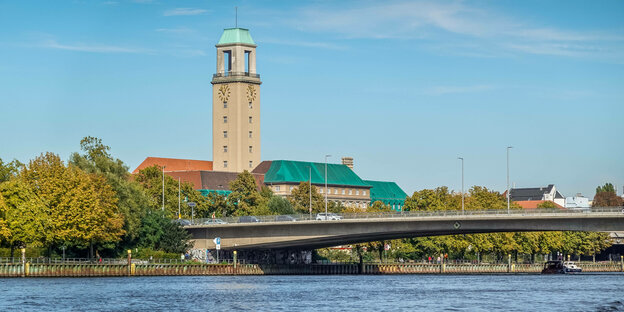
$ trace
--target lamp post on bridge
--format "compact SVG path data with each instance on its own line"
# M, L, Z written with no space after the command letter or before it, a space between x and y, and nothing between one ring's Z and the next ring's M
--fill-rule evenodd
M511 148L513 148L512 146L508 146L507 149L507 206L508 214L510 214L510 196L509 179L509 152Z
M461 185L462 199L462 214L464 214L464 158L462 157L458 157L459 160L461 160L461 165L462 181Z
M328 196L327 179L327 163L328 157L331 157L331 155L325 155L325 220L328 220Z
M162 169L162 211L166 210L165 209L165 167L167 166L163 166Z

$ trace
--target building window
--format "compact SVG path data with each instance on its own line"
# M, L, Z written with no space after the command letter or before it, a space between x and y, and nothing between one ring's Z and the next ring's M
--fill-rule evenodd
M249 146L249 153L252 153L253 149L252 146Z
M228 148L226 144L224 147L223 145L223 152L226 153L228 152Z
M226 168L228 167L228 162L227 161L223 161L223 167Z
M349 189L348 195L352 195L352 189Z
M227 108L227 103L225 100L223 103L223 108Z
M253 107L252 102L249 102L249 109L252 109Z
M252 138L252 131L249 131L249 138Z
M293 186L290 186L289 190L291 193L294 188Z
M251 161L249 161L249 168L252 168L253 162Z
M227 116L223 116L223 123L227 123L228 119L227 121Z
M356 195L360 195L360 191L358 190L356 190Z
M346 194L346 190L344 188L342 191L342 195L345 195Z
M362 195L366 195L366 191L364 189L362 192Z
M252 122L252 118L250 115L249 120L250 125Z
M275 191L279 192L280 190L280 186L279 185L274 187Z
M367 208L367 204L365 203L363 203L362 206L362 208Z
M319 188L319 193L323 194L323 188Z
M228 132L227 131L223 131L223 136L224 138L228 138Z
M334 194L337 195L338 193L338 189L334 189Z

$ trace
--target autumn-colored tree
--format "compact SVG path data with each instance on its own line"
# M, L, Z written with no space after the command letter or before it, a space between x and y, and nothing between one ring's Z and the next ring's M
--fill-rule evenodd
M117 199L113 190L102 177L92 174L88 174L74 166L66 167L57 155L50 153L46 153L32 160L21 172L19 177L27 187L40 202L44 214L40 217L45 235L43 240L46 247L50 247L67 243L82 247L117 242L124 233L123 226L123 215L121 215L117 206Z
M545 201L543 202L538 204L537 207L537 208L546 209L554 208L558 208L558 207L554 202L550 201Z
M308 213L310 210L310 184L307 182L302 182L290 192L292 193L288 198L292 205L295 211L299 213ZM312 206L312 212L314 213L325 212L324 203L324 197L318 192L318 188L311 184Z
M624 198L617 196L615 188L611 183L607 183L603 186L598 186L596 189L596 194L593 201L592 206L595 207L615 207L624 206Z
M11 235L11 232L8 226L7 220L6 219L8 210L8 206L7 206L2 193L0 189L0 243L4 241L7 241Z
M4 214L4 218L9 235L4 240L10 248L12 256L15 248L19 248L27 246L39 247L43 247L51 244L53 234L50 227L52 223L49 214L49 210L31 188L19 178L4 183L0 183L0 192L4 200L6 210Z

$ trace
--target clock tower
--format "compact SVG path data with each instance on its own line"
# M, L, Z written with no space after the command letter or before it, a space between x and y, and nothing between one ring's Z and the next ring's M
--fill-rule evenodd
M213 89L213 171L241 172L245 170L252 171L260 162L260 77L256 71L256 45L251 36L248 29L240 28L225 29L217 45L217 69L212 81Z

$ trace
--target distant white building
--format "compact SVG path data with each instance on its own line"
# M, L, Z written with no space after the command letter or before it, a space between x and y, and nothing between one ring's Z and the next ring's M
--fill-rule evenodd
M573 209L577 208L589 208L591 207L589 199L583 196L579 193L576 196L572 197L566 197L565 202L565 208Z
M514 188L510 189L510 200L515 202L530 201L551 201L563 207L565 203L565 199L561 193L557 191L556 187L552 184L545 187L525 188ZM503 194L503 196L506 196L506 190Z

